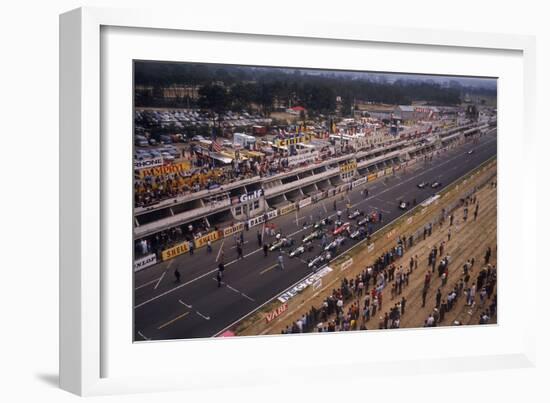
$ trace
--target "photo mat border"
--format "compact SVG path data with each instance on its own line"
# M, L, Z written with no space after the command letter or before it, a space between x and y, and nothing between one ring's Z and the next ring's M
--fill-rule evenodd
M116 10L84 8L61 15L60 54L60 246L60 380L62 388L81 395L103 394L174 389L185 387L177 377L159 381L101 377L101 346L100 325L101 321L99 224L100 158L99 134L100 130L99 57L100 52L99 35L101 26L117 26L226 32L262 35L279 35L295 37L331 38L374 41L386 43L418 43L437 46L451 46L516 50L523 52L525 98L523 139L526 145L524 158L527 162L534 153L534 142L535 58L535 43L533 37L515 35L481 34L447 31L435 31L400 28L361 27L349 25L331 26L330 33L321 23L309 22L293 28L262 24L250 24L244 33L237 23L213 19L192 19L183 24L172 15L144 10ZM525 354L508 355L491 363L481 360L489 367L534 365L534 327L529 325ZM528 295L527 306L535 307L535 295ZM523 186L536 185L536 176L532 176ZM527 216L535 221L535 208ZM526 270L535 271L535 265L527 265Z

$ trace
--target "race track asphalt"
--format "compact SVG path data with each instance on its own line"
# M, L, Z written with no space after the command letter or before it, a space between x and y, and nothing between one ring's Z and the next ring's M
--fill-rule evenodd
M194 255L186 254L135 273L134 280L134 341L198 338L214 336L238 320L279 295L312 272L307 265L307 259L319 255L321 250L320 241L315 241L315 250L293 259L284 253L284 271L276 266L278 252L270 252L266 258L258 245L257 232L263 228L259 226L244 232L244 259L238 259L232 236L214 243L212 254L204 248L195 251ZM416 185L423 181L440 181L444 187L497 154L497 139L496 130L481 138L478 144L466 143L433 157L430 163L420 162L392 176L359 186L347 194L344 200L338 195L273 220L277 228L285 235L290 235L299 246L302 236L312 232L311 223L321 217L335 215L334 200L345 217L347 198L354 207L367 212L376 211L382 212L384 222L375 224L374 231L406 212L398 208L398 200L411 201L415 198L419 204L435 192L430 188L420 189ZM225 269L223 286L218 288L216 278L217 267L216 258L223 244ZM339 252L347 249L356 242L348 238ZM177 266L181 275L181 283L175 283L174 271ZM362 192L366 186L370 195L365 198ZM356 220L348 220L346 216L343 220L354 224ZM475 150L473 154L466 153L471 149ZM304 228L304 221L309 225Z

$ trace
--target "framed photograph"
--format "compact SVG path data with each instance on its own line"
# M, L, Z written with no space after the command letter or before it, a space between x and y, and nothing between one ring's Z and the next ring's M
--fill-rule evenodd
M196 18L182 22L170 13L133 10L78 9L60 16L61 171L60 358L61 388L83 395L216 387L330 379L341 370L361 369L362 376L530 366L534 361L533 294L524 296L518 305L514 283L534 276L534 257L524 251L534 212L524 190L535 186L533 177L526 175L534 110L534 41L532 37L331 24L306 18L300 25ZM342 349L365 352L358 355L342 354Z

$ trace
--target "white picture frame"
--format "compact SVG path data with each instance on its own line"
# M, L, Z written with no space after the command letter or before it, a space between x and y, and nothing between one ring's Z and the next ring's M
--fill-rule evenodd
M81 395L146 392L233 385L273 384L314 378L310 368L332 368L361 369L361 376L462 370L534 366L535 319L526 314L522 323L514 321L485 330L495 337L501 337L505 329L513 334L514 345L485 355L475 351L470 355L439 353L431 356L402 352L390 359L376 356L339 360L326 360L325 367L308 355L308 363L287 360L288 366L268 354L263 365L259 357L266 351L302 350L312 343L306 337L261 337L248 340L203 340L185 344L172 344L172 349L210 351L207 360L219 356L224 360L232 360L244 351L249 351L248 368L240 363L227 375L217 368L200 365L196 356L189 361L196 369L189 374L183 364L180 372L169 366L160 377L145 372L143 376L107 369L106 362L120 346L112 342L106 332L107 316L120 315L110 310L101 267L106 264L105 247L102 238L102 209L106 209L104 195L110 188L104 183L106 162L109 157L100 133L108 129L102 119L102 84L102 54L102 30L111 27L174 32L213 33L253 37L255 41L330 41L334 47L340 44L375 44L382 47L395 45L439 49L464 49L481 54L492 51L513 52L521 63L520 99L515 101L522 105L521 120L514 123L522 135L517 158L526 164L534 152L535 40L529 36L411 29L400 27L392 29L350 24L328 23L306 16L297 24L265 20L260 21L218 18L214 16L181 19L175 13L147 10L123 10L96 8L80 8L60 16L60 346L60 384L63 389ZM519 193L503 204L504 211L519 208L522 224L513 235L499 233L499 245L515 245L517 253L527 250L526 234L534 235L535 211L533 199ZM392 343L418 343L427 333L400 332L368 334L382 344L381 334ZM362 335L357 333L321 336L328 343L360 344ZM533 256L526 255L520 267L523 276L535 276L536 265ZM141 345L135 354L143 354L145 365L155 359L145 349L161 351L159 342ZM516 180L518 175L499 163L499 183ZM534 316L536 296L532 293L523 297L523 307ZM520 177L522 187L536 189L536 175ZM510 147L499 136L499 161ZM499 102L499 132L508 123L501 115ZM499 188L499 203L509 190L505 185ZM451 331L464 331L455 329L437 329L440 338ZM463 333L460 337L476 339L476 333ZM499 212L499 228L506 223ZM498 254L512 253L501 248Z

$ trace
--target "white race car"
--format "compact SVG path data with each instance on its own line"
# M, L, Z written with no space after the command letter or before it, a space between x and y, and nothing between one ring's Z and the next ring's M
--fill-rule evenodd
M290 252L289 256L292 257L298 256L304 253L305 252L305 248L303 245L298 247L297 248Z
M323 264L323 263L328 262L331 258L332 256L330 252L323 252L323 253L316 257L317 258L311 259L308 263L308 268L316 268Z
M282 248L291 246L294 244L294 240L290 238L281 238L281 239L272 244L269 249L270 251L274 251Z
M325 247L324 250L327 251L335 249L341 245L345 242L345 238L342 236L340 236L336 238Z
M331 220L328 218L324 218L314 224L314 229L318 229L322 227L331 223Z
M302 241L304 243L308 242L314 239L318 239L318 238L322 237L323 232L318 230L319 231L314 231L306 236Z

